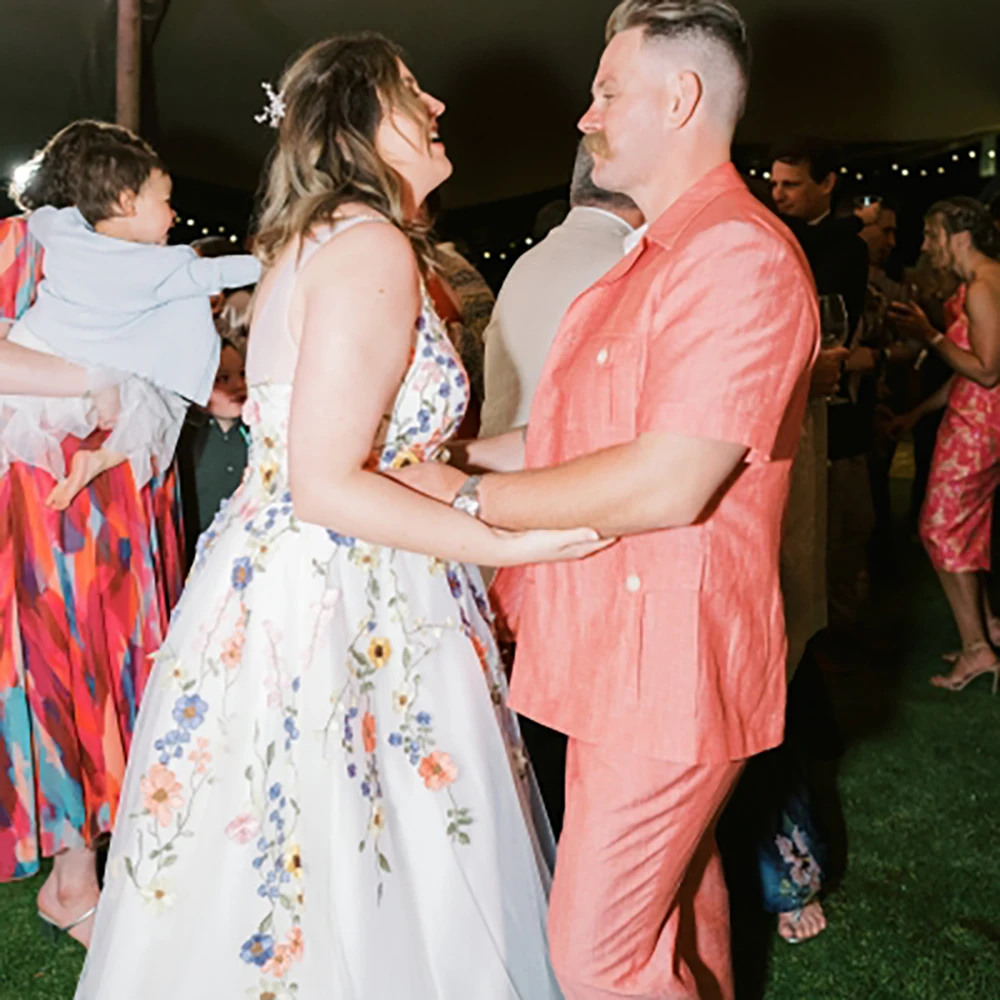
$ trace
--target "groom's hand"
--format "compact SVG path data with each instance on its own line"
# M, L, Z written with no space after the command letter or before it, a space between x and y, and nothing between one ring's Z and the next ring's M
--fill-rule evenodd
M410 488L443 503L451 504L467 476L458 469L440 462L423 462L399 469L387 470L382 473Z

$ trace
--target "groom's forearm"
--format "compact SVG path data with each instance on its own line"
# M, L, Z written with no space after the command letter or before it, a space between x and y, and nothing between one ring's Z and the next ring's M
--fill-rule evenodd
M742 445L665 433L642 435L635 441L605 449L550 468L484 476L479 491L482 519L496 526L513 529L591 527L607 538L693 524L722 486L735 474L747 451Z

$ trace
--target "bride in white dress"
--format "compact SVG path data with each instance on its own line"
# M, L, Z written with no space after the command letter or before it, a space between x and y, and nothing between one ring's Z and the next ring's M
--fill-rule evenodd
M469 383L422 286L419 205L452 171L436 131L443 104L421 91L393 45L375 35L319 43L291 67L282 86L285 103L258 246L267 265L248 347L250 458L245 482L200 541L197 561L162 648L140 713L92 943L77 1000L480 1000L552 1000L560 995L546 955L547 825L533 821L534 789L506 692L479 573L465 563L504 565L584 556L603 545L591 531L504 533L396 483L386 471L434 458L463 417Z

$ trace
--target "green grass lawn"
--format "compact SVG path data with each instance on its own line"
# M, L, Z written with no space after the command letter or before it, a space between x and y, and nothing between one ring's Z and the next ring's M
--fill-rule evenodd
M955 645L955 633L941 593L921 551L899 535L900 571L896 579L881 586L877 601L881 622L903 644L901 652L851 665L856 668L830 678L838 713L849 747L840 765L839 782L849 850L849 865L841 886L826 903L831 928L818 939L794 948L774 939L763 921L760 985L742 982L740 1000L1000 1000L1000 698L992 698L984 679L957 696L930 688L926 679L940 668L939 653ZM34 919L34 883L0 886L0 1000L71 1000L83 952L68 939L53 949L38 933Z

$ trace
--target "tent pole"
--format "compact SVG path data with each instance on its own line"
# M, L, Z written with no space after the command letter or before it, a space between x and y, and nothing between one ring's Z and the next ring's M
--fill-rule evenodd
M142 25L141 20L141 0L118 0L117 33L116 102L116 119L118 123L135 131L140 130L141 54Z

